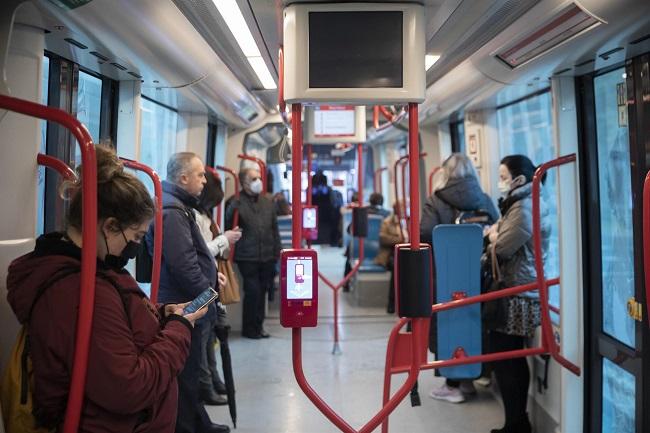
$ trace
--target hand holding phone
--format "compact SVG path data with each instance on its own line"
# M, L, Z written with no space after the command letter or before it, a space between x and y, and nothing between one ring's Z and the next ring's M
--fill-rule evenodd
M213 288L209 287L186 306L183 310L184 315L192 314L200 310L216 300L218 296L218 294Z

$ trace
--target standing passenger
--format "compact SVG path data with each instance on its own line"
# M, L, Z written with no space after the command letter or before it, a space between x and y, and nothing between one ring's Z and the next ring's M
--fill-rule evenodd
M401 221L400 212L402 204L397 200L393 206L393 214L383 220L379 236L380 246L380 250L375 260L377 264L385 267L390 273L390 277L387 308L387 313L392 315L395 311L395 297L394 274L394 247L396 244L408 242L408 238L406 232L401 229Z
M83 432L172 432L176 417L178 401L177 376L183 368L190 349L190 339L194 322L206 313L206 309L185 316L182 305L168 304L163 307L152 305L136 282L124 267L135 254L154 214L154 204L144 185L134 176L126 171L113 151L97 145L97 245L86 247L96 249L97 267L94 313L88 358L88 367L79 430ZM33 413L37 423L50 430L60 431L66 410L75 346L75 333L79 304L82 233L81 184L64 184L64 189L72 192L65 233L48 233L37 239L34 251L13 261L8 270L8 300L18 319L26 328L29 335L29 347L33 368Z
M210 287L218 291L217 270L213 257L196 223L194 211L199 205L198 198L206 182L203 161L193 152L182 152L172 155L167 165L167 178L163 183L163 241L163 246L159 296L162 302L189 302ZM229 426L212 423L200 399L199 375L201 363L201 344L204 327L210 324L216 315L216 305L211 305L210 310L204 319L198 322L193 330L190 354L179 378L179 405L176 433L226 433L230 431ZM147 245L153 245L153 224L147 235Z
M463 212L476 211L483 211L488 213L491 218L491 223L497 220L498 213L490 197L482 191L473 163L467 156L461 153L454 153L442 163L442 168L437 174L437 178L433 189L433 193L426 201L424 205L420 233L421 241L432 244L432 230L439 224L454 224L456 220ZM476 393L471 381L458 381L447 379L446 383L430 392L430 397L455 403L465 402L464 390L466 394ZM431 329L431 340L435 339L436 331L435 320L432 320ZM429 347L435 347L434 343Z
M536 168L527 156L519 155L504 157L499 168L499 189L504 196L500 202L501 218L490 230L488 235L489 239L488 252L494 251L501 276L502 287L511 287L530 283L536 280L534 249L532 234L532 181ZM531 427L526 410L530 377L529 367L525 357L494 362L494 368L498 385L503 398L505 417L505 426L500 429L493 429L491 433L531 433ZM490 346L492 352L524 349L525 339L532 337L535 329L540 323L539 301L537 292L526 292L521 294L507 298L507 316L503 322L492 327L489 332ZM546 221L542 218L542 240L543 252L547 251L550 230Z
M239 174L240 182L243 188L239 198L231 200L226 212L227 227L231 227L235 209L239 214L239 224L242 229L242 236L235 251L235 260L243 277L244 288L242 336L253 339L267 338L270 336L265 330L263 326L265 315L265 292L271 288L275 274L275 266L280 254L281 245L275 209L271 200L262 194L262 184L259 171L255 169L243 169Z
M234 244L241 238L241 233L237 228L221 233L219 228L212 218L213 209L222 202L224 194L220 179L214 174L206 171L206 183L199 197L199 206L194 210L198 226L212 256L216 259L228 260L230 252L230 245ZM219 303L217 307L217 314L208 326L204 326L201 345L200 394L202 401L209 405L223 405L227 404L227 398L221 394L226 394L225 385L221 379L217 370L215 352L216 334L215 327L228 327L225 307ZM224 274L219 273L219 278L225 279L219 284L227 284ZM215 268L217 264L215 259Z

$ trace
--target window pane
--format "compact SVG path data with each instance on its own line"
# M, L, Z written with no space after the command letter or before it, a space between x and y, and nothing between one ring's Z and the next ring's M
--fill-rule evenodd
M82 71L79 71L77 102L77 119L85 125L88 129L94 142L97 143L99 140L100 118L101 105L102 83L101 79L95 77Z
M602 400L602 432L613 433L635 433L635 377L631 374L607 359L603 357L603 374L602 381L603 385Z
M45 167L39 166L38 172L37 195L37 214L36 235L38 236L44 232L45 179ZM50 59L44 55L43 59L42 70L42 83L41 104L46 105L48 104L49 79L49 71ZM47 121L41 119L40 124L41 140L40 147L40 153L46 154Z
M140 161L154 169L163 180L166 176L166 165L171 155L176 152L176 142L178 117L177 113L145 98L141 98L141 132ZM143 181L153 196L153 187L150 180L141 177Z
M523 154L530 158L534 165L539 165L556 157L555 143L553 139L552 120L552 103L550 91L542 94L505 107L497 111L498 131L501 157L516 154ZM550 170L542 191L542 202L543 208L547 213L548 222L551 228L549 247L546 253L544 270L547 278L553 278L559 276L559 248L557 196L557 170ZM552 305L559 305L559 290L556 286L549 289L550 301Z
M599 181L601 232L603 331L631 347L635 347L635 322L627 313L627 300L634 296L634 266L631 173L626 112L626 88L624 77L624 67L595 78L594 82ZM619 117L619 110L623 110L623 117Z

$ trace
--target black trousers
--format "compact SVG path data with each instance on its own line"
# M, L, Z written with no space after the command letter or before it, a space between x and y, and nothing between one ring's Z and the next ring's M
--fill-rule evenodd
M494 362L493 366L498 386L501 393L504 405L505 415L505 426L516 424L527 417L526 411L530 376L528 364L525 357ZM524 349L524 337L509 335L494 331L490 331L489 338L491 352L497 352Z
M178 403L179 405L175 433L199 433L205 430L212 424L203 404L199 397L199 381L201 358L201 346L203 326L210 326L207 322L203 324L196 323L191 335L191 343L190 352L183 370L178 377L179 396Z
M242 275L243 279L243 288L244 292L243 307L242 334L247 335L257 335L262 332L265 315L265 294L272 284L275 271L275 261L263 262L252 262L238 261L237 264Z

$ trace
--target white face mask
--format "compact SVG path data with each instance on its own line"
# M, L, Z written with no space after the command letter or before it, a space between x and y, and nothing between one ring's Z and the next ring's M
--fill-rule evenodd
M512 181L502 181L501 179L498 183L498 188L502 195L505 196L510 190Z
M252 193L257 195L261 193L263 188L262 181L259 179L255 179L255 180L251 182L249 187Z

